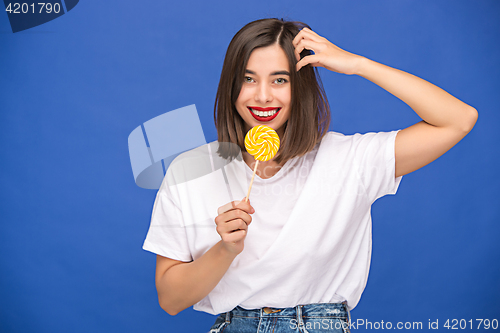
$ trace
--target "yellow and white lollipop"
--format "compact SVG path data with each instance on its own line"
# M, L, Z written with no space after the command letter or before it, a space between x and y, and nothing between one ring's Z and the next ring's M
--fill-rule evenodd
M280 145L280 139L276 132L270 127L263 125L259 125L254 127L249 131L247 133L244 141L247 152L253 156L256 160L252 178L245 201L248 201L249 196L259 161L269 161L275 156L279 149Z
M280 144L280 140L276 132L271 128L267 126L263 125L259 125L254 127L249 131L247 133L245 139L245 147L248 153L249 153L258 161L268 161L272 159L275 155L279 149Z

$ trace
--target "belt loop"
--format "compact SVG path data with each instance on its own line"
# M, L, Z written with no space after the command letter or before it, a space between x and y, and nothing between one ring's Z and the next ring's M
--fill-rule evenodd
M228 325L230 322L230 312L226 312L225 321Z
M297 317L298 327L303 327L304 325L302 315L302 310L301 305L297 305L296 308L296 313Z
M351 320L350 311L347 304L347 301L343 301L342 304L344 304L346 311L348 315L348 323L350 327Z

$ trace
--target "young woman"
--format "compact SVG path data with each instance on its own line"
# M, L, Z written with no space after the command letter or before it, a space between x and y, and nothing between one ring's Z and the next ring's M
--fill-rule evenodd
M242 160L235 159L222 177L219 173L177 186L164 182L157 195L150 229L143 248L157 254L156 283L160 306L173 316L194 304L194 309L219 315L210 332L348 332L349 311L357 305L367 281L371 254L371 204L382 196L396 192L402 176L427 165L455 145L472 129L478 116L476 110L425 80L341 49L314 32L306 24L275 19L265 19L249 23L235 35L227 50L216 99L215 116L219 142L232 142L241 148ZM328 131L330 113L327 100L314 67L320 66L338 73L363 76L407 103L423 120L401 131L346 135ZM246 176L251 175L255 161L244 149L244 136L249 129L262 123L276 130L281 140L280 150L273 160L259 163L250 201L229 201L223 179L238 182L232 173L242 172ZM243 183L234 185L232 194L240 198L245 197L248 181L241 179ZM188 222L209 217L210 225L193 226Z

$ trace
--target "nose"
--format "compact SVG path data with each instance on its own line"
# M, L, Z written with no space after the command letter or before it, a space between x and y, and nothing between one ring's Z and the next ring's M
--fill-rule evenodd
M273 99L272 90L271 85L265 82L261 82L258 86L255 97L256 102L262 103L263 104L271 102Z

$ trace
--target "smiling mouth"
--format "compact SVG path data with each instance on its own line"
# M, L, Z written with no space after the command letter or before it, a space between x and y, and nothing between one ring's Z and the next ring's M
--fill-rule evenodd
M276 108L270 107L266 108L254 107L247 107L250 112L255 119L262 122L267 122L273 120L279 113L281 109L282 108Z

